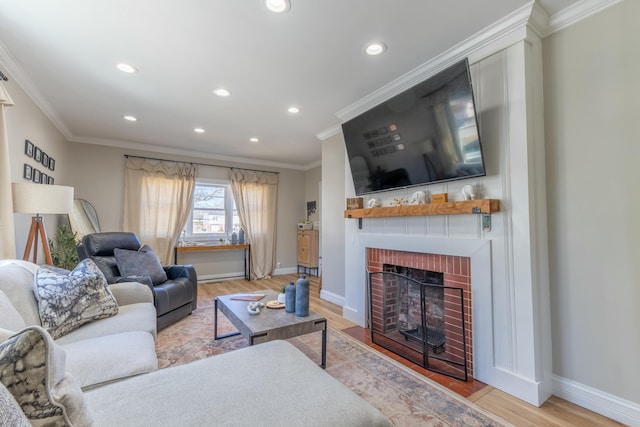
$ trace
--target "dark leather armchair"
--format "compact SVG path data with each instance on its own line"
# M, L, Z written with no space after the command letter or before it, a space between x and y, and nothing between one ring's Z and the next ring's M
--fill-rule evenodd
M77 249L80 260L89 257L96 263L105 276L108 283L116 283L126 281L134 281L146 284L153 290L154 302L157 313L157 326L159 330L187 316L197 308L197 277L196 272L192 265L179 265L162 266L167 276L167 280L161 283L153 284L151 277L147 275L131 276L123 276L119 270L114 252L115 248L133 251L138 251L141 247L141 243L135 233L125 232L105 232L85 235L82 240L82 244Z

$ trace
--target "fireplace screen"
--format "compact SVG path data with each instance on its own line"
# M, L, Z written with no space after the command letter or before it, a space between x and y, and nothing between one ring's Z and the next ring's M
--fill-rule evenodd
M384 264L383 271L369 273L369 326L372 341L377 344L427 369L467 381L467 353L465 335L463 289L444 286L442 273L388 265Z

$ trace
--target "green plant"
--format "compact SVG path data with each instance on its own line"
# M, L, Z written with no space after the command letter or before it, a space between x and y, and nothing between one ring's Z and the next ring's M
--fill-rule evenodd
M285 284L281 285L280 289L280 293L285 293L285 292L287 285L288 284Z
M71 271L79 263L76 247L79 243L76 233L71 231L69 227L63 224L56 229L55 240L49 239L49 243L52 259L54 266L60 267Z

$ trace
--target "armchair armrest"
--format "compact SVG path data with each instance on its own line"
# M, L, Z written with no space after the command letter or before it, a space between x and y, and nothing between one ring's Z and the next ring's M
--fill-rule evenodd
M163 267L167 275L168 279L173 280L182 277L189 279L192 283L197 284L197 274L195 268L191 265L170 265Z
M154 297L150 287L148 285L131 281L126 282L122 282L111 284L110 283L109 288L116 299L119 306L137 303L149 303L154 304Z

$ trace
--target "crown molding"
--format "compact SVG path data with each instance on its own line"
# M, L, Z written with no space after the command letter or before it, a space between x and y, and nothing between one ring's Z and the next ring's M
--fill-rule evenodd
M618 3L623 0L583 0L551 16L548 30L544 35L545 37L565 28L575 24L584 19Z
M87 144L140 151L189 157L230 162L254 166L269 167L305 171L319 166L321 162L315 162L302 166L294 164L264 161L265 160L252 159L244 157L238 157L214 155L210 153L201 152L182 149L176 149L162 146L118 140L107 139L88 137L74 137L67 140L70 142Z
M22 67L1 40L0 43L0 63L7 68L7 72L14 78L16 82L33 101L68 141L73 135L62 120L57 114L54 109L37 87L28 76Z
M339 134L343 131L342 130L341 125L336 125L323 131L317 134L316 133L316 137L322 141Z
M428 78L458 61L475 53L482 50L482 58L502 49L515 42L526 38L526 28L536 3L533 1L520 8L493 24L419 66L352 104L334 114L344 122L349 120ZM328 133L329 129L321 134Z

